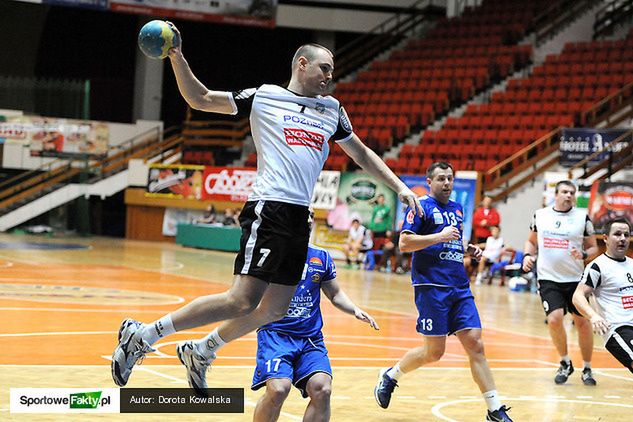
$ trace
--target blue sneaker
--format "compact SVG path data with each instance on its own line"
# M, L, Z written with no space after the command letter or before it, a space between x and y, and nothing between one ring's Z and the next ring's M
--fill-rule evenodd
M492 412L490 411L487 412L486 421L497 422L512 422L512 419L506 414L511 408L507 407L504 405L499 408L499 409Z
M377 402L379 406L385 409L388 408L390 402L391 396L394 390L397 385L397 381L389 377L386 373L390 368L385 368L380 371L378 381L376 386L374 390L374 395Z

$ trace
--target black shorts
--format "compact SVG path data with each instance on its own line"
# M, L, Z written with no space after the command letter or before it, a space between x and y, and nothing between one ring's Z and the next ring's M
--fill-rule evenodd
M280 202L259 200L247 202L240 214L240 225L242 229L240 244L240 250L236 258L234 266L234 274L249 275L271 283L295 286L301 280L307 254L310 231L308 219L309 215L309 208L304 206Z
M539 280L539 292L546 315L557 309L563 309L565 314L568 312L581 316L581 313L577 310L573 304L572 298L578 284L578 282L560 283L547 280Z
M615 333L609 338L606 344L606 349L623 365L633 373L633 326L629 325L625 326L622 326L615 329Z

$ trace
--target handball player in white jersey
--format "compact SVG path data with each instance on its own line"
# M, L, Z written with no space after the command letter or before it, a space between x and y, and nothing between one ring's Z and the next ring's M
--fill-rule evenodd
M556 384L564 384L574 371L573 365L568 353L567 336L564 324L564 315L569 311L572 315L578 334L578 341L584 363L581 379L585 385L594 386L596 382L592 374L590 362L593 350L593 335L591 325L572 304L573 294L582 277L585 258L597 254L598 248L594 235L593 225L586 212L575 207L576 197L576 186L570 181L565 180L557 183L555 189L555 203L553 207L547 207L535 211L530 230L524 249L523 268L525 272L530 271L536 266L539 292L546 315L550 336L560 356L560 364L554 379Z
M235 261L233 285L223 293L199 297L176 311L148 324L129 319L124 320L119 331L119 343L113 354L112 375L116 385L125 386L134 365L147 353L153 350L151 346L161 338L175 332L203 326L218 321L226 321L202 340L182 343L177 346L178 356L186 368L189 385L203 394L206 386L206 371L221 346L285 315L303 271L309 240L308 208L317 178L329 153L329 141L336 142L360 167L398 193L399 199L413 209L420 209L415 194L386 166L384 162L355 135L346 112L337 99L326 94L334 72L333 55L329 50L317 44L302 45L296 52L291 63L291 79L287 88L276 85L266 85L234 92L211 91L195 77L182 53L181 47L170 50L169 57L181 94L192 108L203 111L225 114L249 113L252 133L258 156L257 176L252 193L240 216L242 232L239 252ZM250 315L257 307L259 312Z
M633 373L633 260L626 255L630 244L631 226L625 218L617 218L605 223L605 230L604 239L606 246L606 252L599 256L588 264L585 270L582 281L578 286L573 297L573 301L576 307L591 323L594 332L603 335L606 349L625 367ZM589 303L588 298L593 294L597 306L594 310Z

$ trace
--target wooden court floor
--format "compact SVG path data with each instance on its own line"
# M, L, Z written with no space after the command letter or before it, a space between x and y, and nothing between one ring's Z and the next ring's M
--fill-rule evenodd
M0 234L0 420L168 420L251 421L253 408L261 393L250 390L256 345L253 333L224 347L208 375L210 387L245 387L246 405L243 415L26 415L9 413L9 388L18 387L114 388L109 365L120 320L130 316L147 323L200 295L223 291L230 285L233 254L184 248L169 244L94 238L59 239ZM338 279L349 296L377 319L382 329L378 332L336 309L323 299L324 331L333 367L332 421L483 421L486 407L471 377L465 354L455 338L449 338L446 355L440 363L418 370L401 380L389 410L379 409L372 395L379 368L392 365L409 348L423 344L415 329L416 315L408 276L339 269ZM608 354L597 336L593 362L598 387L585 387L580 380L580 371L576 371L565 386L556 386L553 381L558 358L548 336L543 313L536 294L511 292L498 286L472 286L483 321L486 350L499 390L515 421L633 421L633 376ZM202 337L214 325L170 336L133 372L129 387L186 387L185 372L175 356L175 343L184 339ZM294 389L284 406L280 421L300 421L307 402ZM574 329L569 326L571 354L576 367L582 366ZM32 249L25 246L45 243L61 249ZM62 249L67 244L85 245L86 249Z

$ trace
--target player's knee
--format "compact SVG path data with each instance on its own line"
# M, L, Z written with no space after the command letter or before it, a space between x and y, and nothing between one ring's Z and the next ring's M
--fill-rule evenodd
M438 348L431 348L426 351L426 356L423 355L425 354L420 354L419 357L421 359L425 358L433 362L439 361L443 356L445 352L445 348L441 347L436 347Z
M323 380L315 382L309 384L308 389L308 393L311 399L316 401L323 402L329 401L331 396L331 383L327 381Z
M290 382L277 382L279 383L274 383L267 386L266 393L273 405L277 406L281 406L288 396L290 392L291 388Z
M484 355L484 345L483 340L479 337L472 337L464 342L464 347L469 354L470 355Z
M562 327L564 319L564 313L561 311L556 310L551 313L547 316L547 321L550 326L558 327Z
M277 321L285 317L287 313L288 309L288 305L286 304L285 306L281 306L273 307L267 309L265 315L266 323Z
M242 316L250 313L258 306L258 301L253 298L248 296L236 295L231 295L229 300L232 307L233 314L237 316Z

